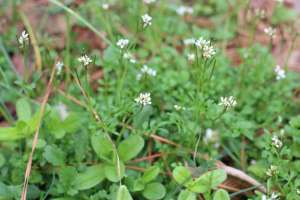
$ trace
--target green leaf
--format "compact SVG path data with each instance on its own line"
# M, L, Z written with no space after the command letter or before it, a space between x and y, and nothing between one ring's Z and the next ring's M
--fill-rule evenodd
M300 116L298 116L291 118L290 123L290 124L293 128L300 129Z
M88 167L86 171L77 175L73 183L75 189L79 190L83 190L91 188L95 186L104 180L105 176L104 172L104 168L103 165L99 164L89 167Z
M120 160L119 166L119 168L116 161L115 164L106 164L104 167L105 175L107 179L113 182L117 182L121 180L124 175L125 171L125 167L123 163Z
M220 189L215 192L213 200L230 200L230 196L229 196L228 192L222 189Z
M187 190L182 190L184 191L181 191L178 197L178 200L196 200L196 194Z
M138 135L132 135L130 136L119 144L118 149L119 154L120 158L122 161L126 161L130 160L138 155L141 150L143 149L144 145L144 141L142 137Z
M5 163L5 158L0 152L0 169Z
M24 138L24 135L20 133L20 132L17 128L13 127L3 127L5 128L0 128L0 141L8 141L15 140L19 139Z
M47 145L43 154L44 158L50 163L55 166L60 166L64 165L65 158L65 154L62 150L57 147L52 146L48 145L48 147Z
M142 178L142 179L144 183L148 183L152 181L156 178L160 171L159 167L157 166L152 166L147 169L146 170L143 175Z
M92 146L94 150L98 156L100 158L106 160L110 160L112 159L113 151L113 146L111 142L108 137L107 137L102 133L95 133L91 138L91 140Z
M212 189L213 189L226 180L227 176L226 172L225 171L221 169L217 169L217 170L210 171L205 173L195 180L188 183L187 186L188 189L193 192L199 193L203 193L207 192Z
M130 194L126 186L123 185L119 187L117 195L117 200L133 200L133 199Z
M147 184L142 194L143 194L143 195L146 199L153 200L157 200L161 199L165 196L166 192L166 190L164 186L160 183L155 182L153 183Z
M180 184L187 185L187 183L189 183L192 179L191 173L187 168L182 166L180 166L176 167L173 171L173 176L176 182Z
M26 98L23 98L19 99L16 103L16 110L18 118L18 120L28 121L31 117L32 116L31 107L29 103Z
M150 106L146 106L142 108L141 112L138 113L134 116L133 121L133 126L135 129L139 129L142 128L144 123L149 121L149 119L151 115L153 112L153 108Z
M64 167L60 170L59 175L59 179L61 183L66 191L66 192L70 189L71 189L72 184L74 180L74 177L76 177L78 173L77 172L75 168L70 166L66 166L68 167Z
M140 179L136 179L133 183L132 191L140 191L144 190L145 186L145 184L142 179L138 178Z

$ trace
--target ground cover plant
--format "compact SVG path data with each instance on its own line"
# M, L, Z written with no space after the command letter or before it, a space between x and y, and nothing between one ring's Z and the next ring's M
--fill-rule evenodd
M297 1L211 0L191 1L161 0L124 0L120 1L82 0L14 0L8 1L0 0L0 185L0 200L28 199L79 200L160 200L219 200L240 199L259 200L300 199L300 93L298 68L300 64L298 47L299 23Z

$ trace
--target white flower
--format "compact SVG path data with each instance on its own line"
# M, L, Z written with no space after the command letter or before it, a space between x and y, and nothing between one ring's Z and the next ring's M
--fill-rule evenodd
M216 52L213 46L209 45L205 46L204 45L203 52L203 57L205 58L209 58L213 57L216 53Z
M233 107L235 107L237 103L234 97L232 96L228 96L230 97L222 97L221 96L219 105L226 107L224 108L227 109Z
M205 135L203 139L206 144L211 143L213 142L215 147L218 148L220 144L219 144L218 140L219 142L219 136L218 132L211 129L212 128L207 128L205 134Z
M116 44L119 48L124 49L127 45L128 47L129 41L128 39L127 39L119 39Z
M143 65L143 66L140 71L140 73L138 73L136 78L138 79L136 80L140 80L144 75L149 75L147 76L155 77L157 73L157 71L155 69L151 68L146 65Z
M133 63L134 65L136 62L136 61L132 54L128 52L126 52L125 54L124 52L123 58L129 60L129 62Z
M66 105L60 102L59 104L55 106L55 108L58 112L59 116L60 116L61 120L65 120L69 115L69 111L68 113Z
M85 66L89 65L92 61L86 54L78 58L78 61L84 65Z
M182 16L186 14L192 14L193 12L193 8L191 7L181 6L176 9L177 14Z
M151 4L156 2L156 0L144 0L144 3L147 4Z
M184 45L189 46L187 45L195 44L195 41L197 41L193 38L188 38L183 41Z
M195 42L194 42L197 48L198 47L199 49L203 49L205 46L209 46L210 45L210 41L208 40L206 40L202 37L198 38L200 39L195 40Z
M266 175L270 177L271 177L277 174L278 172L278 167L273 165L271 165L269 169L266 171Z
M262 10L258 8L256 9L255 10L255 15L260 18L262 19L266 17L266 13L265 10Z
M143 22L143 27L145 28L152 25L152 17L150 15L146 14L145 14L141 17Z
M22 45L29 40L29 36L27 32L25 30L23 31L22 32L19 38L18 39L19 44Z
M300 194L300 189L296 189L298 190L296 191L299 196Z
M276 29L275 29L271 27L268 27L264 29L264 33L271 37L271 38L275 38L276 34Z
M55 66L57 71L57 75L60 75L63 67L64 66L63 62L60 62L60 61L56 63Z
M108 3L104 3L103 2L102 7L104 10L108 10L110 6Z
M285 1L283 0L275 0L279 3L283 3Z
M187 57L188 61L189 61L193 62L195 59L195 54L194 53L190 53L186 55L188 56Z
M202 50L202 55L203 57L208 59L209 58L213 57L216 53L216 52L213 46L212 46L210 41L208 40L206 40L202 37L198 38L200 39L195 40L195 46L201 50Z
M272 193L269 199L267 200L279 200L280 198L280 196L279 198L280 194L273 192Z
M276 80L284 79L286 76L284 69L283 69L278 65L277 65L274 70L274 71L276 74Z
M176 111L185 110L185 107L178 105L174 105L174 108Z
M277 137L279 136L274 135L272 138L272 145L277 148L281 148L283 144L282 141Z
M142 105L143 106L150 105L152 103L151 100L151 94L149 93L140 93L138 97L136 99L135 97L135 102Z

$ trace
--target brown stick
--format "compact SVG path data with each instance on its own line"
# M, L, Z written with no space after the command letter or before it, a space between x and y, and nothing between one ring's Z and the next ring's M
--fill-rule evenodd
M43 99L41 106L39 117L39 119L35 132L33 140L31 152L29 158L26 169L25 174L22 192L21 199L22 200L26 200L28 185L29 180L32 166L32 162L33 156L38 140L39 132L43 116L45 111L46 105L47 102L52 89L52 83L55 76L55 67L53 67L50 79L47 86L46 92Z

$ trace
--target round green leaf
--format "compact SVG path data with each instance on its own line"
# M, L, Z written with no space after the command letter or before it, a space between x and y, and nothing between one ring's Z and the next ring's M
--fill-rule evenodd
M186 185L191 179L192 181L192 177L190 172L187 168L182 166L180 166L176 167L173 171L173 176L176 182L180 184Z
M143 192L143 196L147 199L152 200L157 200L161 199L165 196L166 192L166 190L164 186L160 183L159 183L153 182L155 183L151 183L147 185L146 186Z
M130 136L119 144L118 149L119 154L120 158L122 161L126 161L130 160L138 155L138 154L142 149L144 146L144 140L141 136L137 135L132 135Z
M93 135L92 135L91 139L91 143L94 150L100 159L101 158L107 160L112 158L113 150L113 146L109 138L102 133L97 133Z
M215 194L214 193L214 197L213 200L230 200L230 196L229 196L228 192L222 189L218 189L220 190L217 190Z
M112 164L106 164L104 168L106 178L111 181L113 182L117 182L121 180L124 175L125 171L125 167L123 163L121 161L119 164L119 168L116 161L114 165Z
M103 165L99 164L94 166L88 167L86 171L80 174L78 174L73 183L75 189L79 190L83 190L91 188L103 181L105 177Z
M221 169L217 169L217 170L210 171L205 173L195 180L187 184L187 187L190 191L198 193L204 193L216 187L224 181L226 180L227 176L226 172L225 171Z
M184 191L181 191L178 197L178 200L196 200L196 194L187 190L182 190Z
M159 173L160 170L158 166L152 166L147 169L146 170L143 175L142 178L142 179L144 183L148 183L152 181L156 178Z
M133 200L133 199L130 194L126 186L123 185L119 187L117 195L117 200Z

